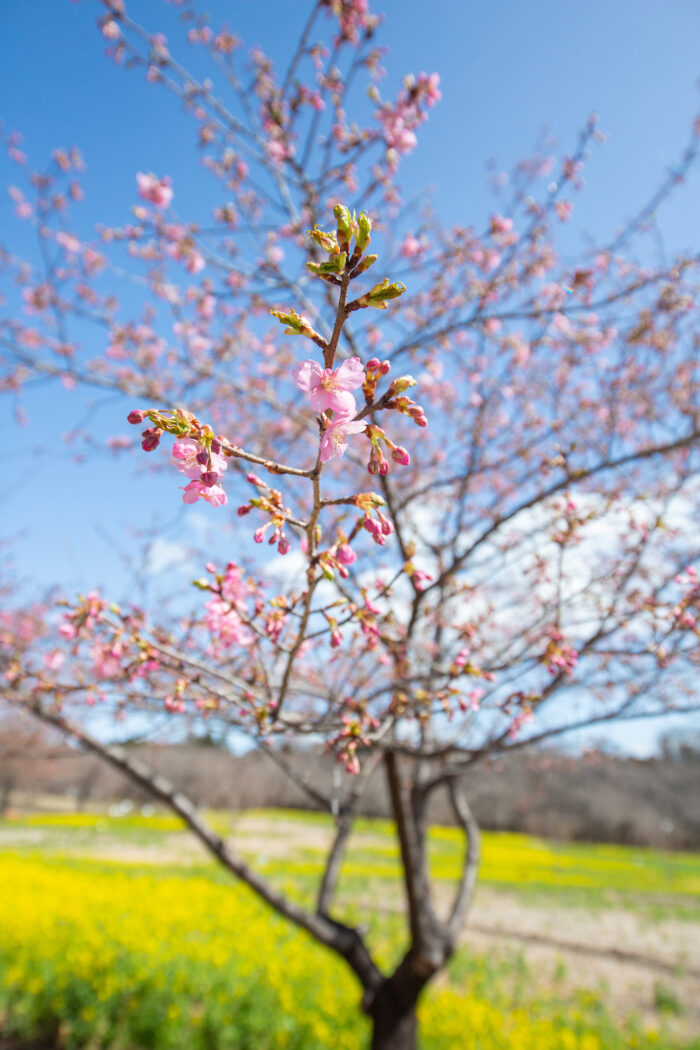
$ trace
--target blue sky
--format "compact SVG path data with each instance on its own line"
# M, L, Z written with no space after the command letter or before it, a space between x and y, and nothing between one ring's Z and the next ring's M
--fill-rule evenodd
M592 156L570 236L572 248L590 233L604 237L646 200L686 144L698 102L700 8L695 1L591 0L583 5L549 0L503 0L499 2L390 0L374 6L386 14L380 42L389 46L382 92L392 98L405 72L440 72L443 99L419 134L419 148L403 163L400 180L408 200L431 186L436 210L444 221L479 226L493 205L486 189L486 161L494 157L505 169L529 151L545 128L566 148L593 109L609 139ZM79 213L82 229L126 221L135 198L136 170L173 174L181 213L197 208L206 179L192 147L192 129L170 94L145 84L142 71L129 73L107 61L96 21L105 9L95 0L57 0L39 5L20 0L5 0L0 6L0 114L6 130L21 131L29 157L39 165L57 145L79 145L87 159L86 200ZM177 504L177 492L165 480L103 458L78 465L56 437L69 431L83 413L84 395L41 386L26 394L27 427L7 423L0 489L3 513L0 540L13 537L17 576L31 588L55 582L72 591L99 584L121 597L125 570L115 551L134 558L134 529L161 520L166 538L152 567L165 567L166 585L189 570L178 563L180 544L210 528L213 509L186 511ZM208 0L213 25L225 20L247 45L260 44L282 68L309 8L299 0L269 0L263 3ZM662 215L661 226L669 248L698 247L698 173ZM129 0L128 11L147 28L175 38L177 10L159 0ZM125 433L124 402L106 398L90 418L100 435ZM0 228L11 247L26 248L6 193L0 194ZM0 184L18 181L15 168L0 158Z

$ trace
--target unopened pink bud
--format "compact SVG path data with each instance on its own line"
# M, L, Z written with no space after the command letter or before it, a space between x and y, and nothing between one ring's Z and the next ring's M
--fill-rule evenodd
M289 552L290 548L290 544L286 536L284 534L280 537L277 548L280 555L285 555Z
M366 367L367 371L377 371L380 367L380 362L378 358L374 357L367 362Z
M220 442L215 439L213 439L211 443L211 452L214 454L219 454L221 451L221 446Z
M406 449L400 446L395 446L391 451L392 460L401 465L406 465L410 464L410 455Z
M214 471L207 471L202 474L200 479L202 484L207 487L210 487L216 484L220 476Z
M132 410L127 417L127 421L132 424L141 424L146 417L146 412L143 410Z
M153 451L158 447L163 431L157 427L153 427L142 432L142 449L145 451Z
M348 543L343 543L338 546L336 554L336 560L342 565L349 565L354 563L357 557L355 552Z
M208 454L206 450L202 450L197 454L196 459L197 462L202 465L207 465L209 458Z
M246 504L238 507L237 512L238 516L244 516L248 514L252 509L251 505Z
M371 454L367 467L369 474L383 476L388 473L389 465L378 446L373 444Z
M380 521L381 526L381 530L384 535L391 535L394 531L394 525L379 512L378 513L378 517Z

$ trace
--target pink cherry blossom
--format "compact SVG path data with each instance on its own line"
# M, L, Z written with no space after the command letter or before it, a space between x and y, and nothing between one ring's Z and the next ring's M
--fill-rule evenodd
M420 254L425 249L426 245L417 237L413 233L408 233L405 237L400 249L400 254L405 258L410 259Z
M314 409L320 411L331 410L354 415L356 411L354 397L348 392L361 386L365 378L364 369L359 358L353 357L342 363L338 369L324 369L315 361L307 359L293 370L293 376L298 388L311 393L311 404Z
M205 259L199 252L192 250L186 255L185 264L185 268L190 275L195 275L201 271L205 267L206 263Z
M117 642L111 645L107 644L97 643L91 648L91 654L93 661L93 670L98 676L108 678L117 676L121 669L121 662L123 651L121 644Z
M206 603L205 623L210 632L216 637L217 647L227 648L233 645L249 646L254 639L254 635L242 621L237 611L231 607L229 602L216 598Z
M218 484L208 485L200 481L193 480L183 489L183 502L190 504L197 502L200 498L205 500L215 507L222 506L228 502L227 496L222 487Z
M186 438L174 442L172 451L174 458L178 461L177 466L179 471L192 480L200 481L203 474L211 471L220 476L227 470L227 464L226 457L220 453L211 453L208 459L206 452L202 456L203 449L194 439ZM210 461L211 467L207 466Z
M148 201L159 208L167 208L170 204L173 198L173 191L170 185L170 178L167 176L162 179L158 179L154 174L150 173L146 174L140 172L136 174L139 194L142 199Z
M44 666L49 670L60 670L65 661L65 653L60 650L53 650L53 651L44 655L43 660Z
M347 447L347 435L359 433L366 429L366 424L362 421L356 421L352 418L355 413L354 399L352 410L335 416L332 420L324 416L324 424L326 428L321 438L320 457L323 463L343 455Z

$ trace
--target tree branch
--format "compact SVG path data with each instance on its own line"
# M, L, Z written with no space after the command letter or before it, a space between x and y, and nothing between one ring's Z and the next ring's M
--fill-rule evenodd
M478 825L469 806L463 787L458 781L450 779L447 784L453 812L465 835L465 858L459 885L447 923L447 928L453 945L455 944L465 921L471 902L476 881L480 859L480 837Z
M283 916L312 935L316 940L335 951L347 961L365 988L372 987L382 978L358 930L329 921L324 916L308 913L273 888L232 851L228 846L203 820L191 800L162 777L151 770L143 763L127 754L122 748L104 744L81 727L70 721L58 712L45 710L37 701L25 702L18 698L7 697L16 706L27 709L39 719L71 737L143 788L178 815L207 850L228 870L247 885L266 903Z

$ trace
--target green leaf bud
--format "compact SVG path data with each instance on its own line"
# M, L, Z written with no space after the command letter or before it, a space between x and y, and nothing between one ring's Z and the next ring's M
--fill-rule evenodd
M364 256L352 272L352 276L356 277L367 270L378 260L378 256L375 254Z
M361 213L358 222L357 247L362 253L369 244L372 226L371 219L365 213Z
M334 214L337 224L337 237L340 250L348 250L353 231L353 219L348 208L338 202L334 207Z

